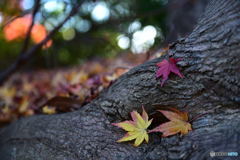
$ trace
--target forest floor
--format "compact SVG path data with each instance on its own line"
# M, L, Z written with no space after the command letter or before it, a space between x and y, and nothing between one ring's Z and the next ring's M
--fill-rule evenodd
M109 86L119 77L133 67L144 62L146 59L146 54L141 54L135 55L130 53L126 53L110 59L98 59L86 61L83 65L75 67L51 70L41 70L14 74L4 85L0 87L0 127L5 125L22 117L30 116L38 114L56 114L68 112L76 110L80 107L88 103L99 95L100 92Z

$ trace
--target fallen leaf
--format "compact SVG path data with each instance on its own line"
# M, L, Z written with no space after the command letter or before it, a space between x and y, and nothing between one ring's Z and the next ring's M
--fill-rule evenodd
M4 106L1 110L3 114L9 114L10 112L9 106Z
M24 97L23 98L21 101L19 108L18 107L19 113L23 113L27 111L29 104L29 97L26 96Z
M117 141L118 142L130 141L135 139L134 146L138 146L145 140L147 143L149 139L149 137L147 131L147 129L150 125L152 121L152 119L150 120L148 120L148 115L143 107L141 108L143 109L142 116L137 112L135 111L131 112L131 116L133 120L121 122L119 123L114 123L112 124L123 129L128 132L125 136Z
M167 46L165 47L160 49L155 55L156 59L158 57L164 56L163 55L167 54L168 49L169 51L169 46Z
M183 76L180 72L177 66L176 65L177 62L181 60L179 59L169 58L169 61L165 59L161 62L157 63L157 66L160 68L157 70L156 77L158 78L162 76L163 78L161 84L162 87L163 85L168 78L170 73L172 72L179 76L179 77L183 78Z
M63 97L57 96L49 100L43 105L43 111L48 111L49 109L47 108L53 109L57 112L69 112L74 108L79 108L81 103L81 101L71 98L67 97ZM47 106L51 106L51 108L49 107ZM45 110L44 108L45 106Z
M126 55L120 59L118 58L102 60L97 59L93 61L89 61L77 67L67 69L49 70L43 70L33 74L33 72L23 73L15 73L0 89L0 127L10 122L23 117L37 114L52 113L62 113L74 111L96 98L102 90L108 87L121 75L141 61L138 59L136 63L134 58L122 67L122 63L129 60L129 55ZM45 36L38 36L37 32L35 41L40 40ZM19 23L25 28L22 19ZM18 28L18 26L14 26L9 24L10 26ZM46 32L42 30L38 33ZM17 37L21 39L25 37ZM9 108L4 108L5 105ZM44 106L49 106L43 109Z
M88 80L89 76L88 74L82 71L82 72L73 71L73 72L66 74L65 77L69 84L72 85L78 84L80 83L84 83Z
M51 108L47 106L44 106L42 110L43 113L48 114L55 114L56 113L56 109L55 108Z
M4 99L6 105L8 105L14 102L13 101L13 100L15 96L17 91L15 87L11 87L6 85L7 86L5 86L1 88L0 89L0 98Z
M173 111L157 110L160 112L171 121L162 124L152 130L149 131L149 133L154 132L161 132L163 133L162 137L165 137L170 136L176 134L180 132L182 135L186 134L190 131L192 130L191 125L188 121L188 114L185 112L181 112L175 109Z

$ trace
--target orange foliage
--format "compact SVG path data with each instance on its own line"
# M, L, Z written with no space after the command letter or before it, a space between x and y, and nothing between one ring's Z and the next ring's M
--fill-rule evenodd
M178 110L173 108L169 108L170 110L171 111L161 110L157 110L160 112L167 118L171 121L162 124L152 130L149 131L149 133L154 132L161 132L163 133L162 137L167 137L176 134L180 132L182 135L186 134L190 131L192 130L191 125L188 120L188 113L186 112L182 112Z
M40 24L35 24L32 30L31 35L32 40L36 43L40 43L47 35L47 32L44 26ZM52 44L52 40L49 40L44 46L44 48L49 48Z
M6 26L4 29L4 34L7 41L11 41L19 38L24 38L31 23L31 17L29 16L23 16L25 17L21 17L16 19L7 25Z
M18 18L13 21L7 25L5 26L4 31L5 39L8 41L12 41L18 39L23 39L26 35L31 24L32 18L30 15L26 15L26 16ZM40 43L47 35L47 31L45 27L43 25L39 24L35 24L32 29L31 35L31 39L32 39L34 43ZM44 46L43 48L49 48L52 44L52 40L49 40Z

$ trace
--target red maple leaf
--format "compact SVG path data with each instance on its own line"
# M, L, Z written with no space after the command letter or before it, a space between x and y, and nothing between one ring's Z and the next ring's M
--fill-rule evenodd
M179 59L169 58L169 61L165 59L161 62L157 63L157 65L159 68L156 73L156 77L158 78L162 76L163 78L162 83L161 81L161 86L163 86L163 85L168 78L169 74L172 72L179 76L179 77L183 78L183 76L180 72L177 66L176 65L177 62L181 60Z

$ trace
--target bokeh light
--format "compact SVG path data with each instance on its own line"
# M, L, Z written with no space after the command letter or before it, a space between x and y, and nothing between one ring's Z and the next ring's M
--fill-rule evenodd
M131 23L128 28L128 33L132 33L140 29L141 27L141 23L139 21L135 21Z
M3 16L1 12L0 15L0 25L3 21Z
M131 48L132 52L137 53L143 53L147 51L154 43L155 42L155 38L157 35L157 31L155 27L150 25L147 26L142 29L144 30L139 30L135 32L134 32L132 41L132 45Z
M21 6L23 10L27 10L32 8L34 4L34 1L32 0L22 0L21 5Z
M76 34L75 30L72 28L68 28L70 29L66 29L62 31L62 33L63 39L68 41L74 39L74 38Z
M121 49L125 49L129 48L130 43L130 39L126 36L125 35L121 35L117 37L118 41L118 45Z
M76 27L77 31L85 33L83 32L85 32L89 31L91 27L91 25L90 21L82 19L79 19L76 23L75 29Z
M110 13L109 9L106 4L105 2L97 2L95 7L94 7L92 12L91 15L91 16L93 19L94 20L99 22L104 21L108 19L109 19L110 15Z
M53 1L49 1L44 4L44 8L47 12L62 11L64 8L64 3L61 1L55 0L51 0Z
M153 46L155 41L155 39L158 35L157 29L153 26L151 25L145 26L141 31L141 24L139 21L135 21L129 25L128 29L128 33L133 33L131 41L128 39L130 38L124 35L121 35L117 37L118 45L121 49L126 49L130 47L130 41L131 42L131 51L134 53L144 53L149 50L149 48Z

